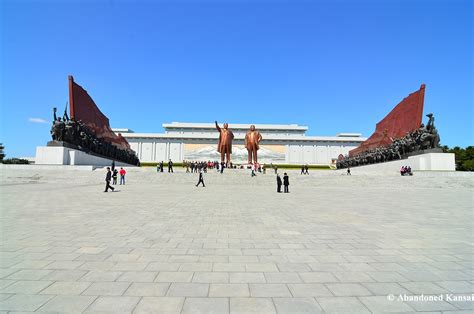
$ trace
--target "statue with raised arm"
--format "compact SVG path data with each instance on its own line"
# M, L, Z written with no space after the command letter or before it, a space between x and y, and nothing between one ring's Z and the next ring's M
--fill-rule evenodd
M54 119L51 130L50 132L53 140L58 141L62 141L64 140L65 130L65 124L61 119L61 118L56 116L57 109L55 106L53 109L53 117Z
M223 128L220 128L217 122L218 121L215 121L215 125L217 130L220 133L219 137L218 146L218 151L221 155L221 163L222 161L223 163L225 159L226 164L229 164L231 160L230 156L232 152L232 141L234 137L233 132L228 128L228 124L224 122Z
M256 164L257 162L257 152L259 148L259 143L262 139L262 137L260 133L255 129L255 125L251 125L250 128L245 137L245 146L248 152L248 163L251 164Z

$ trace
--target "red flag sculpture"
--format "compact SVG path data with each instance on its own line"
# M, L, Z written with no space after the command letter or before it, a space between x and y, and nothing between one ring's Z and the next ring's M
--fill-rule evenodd
M105 140L122 149L131 150L128 141L120 135L115 134L110 127L109 120L100 110L86 91L79 85L75 83L72 76L69 76L69 99L71 120L80 121L88 127L97 137Z
M365 141L358 147L349 152L349 156L354 156L371 149L383 146L387 146L391 143L393 139L405 136L407 133L419 128L421 124L422 120L425 89L425 84L422 84L419 90L411 94L402 100L384 119L377 123L375 132Z

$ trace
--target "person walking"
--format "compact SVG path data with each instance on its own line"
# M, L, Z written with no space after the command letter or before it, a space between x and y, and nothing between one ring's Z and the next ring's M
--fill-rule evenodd
M113 170L112 171L112 184L115 185L117 184L118 171L119 170L115 169Z
M204 188L205 186L203 178L203 170L201 169L199 173L199 180L197 184L196 185L197 188L201 182Z
M303 164L301 167L301 173L299 174L304 175L305 173L305 167Z
M309 167L307 163L305 166L305 176L306 174L309 175Z
M287 173L284 173L283 179L284 189L284 193L289 193L289 175L288 177Z
M351 175L351 171L350 168L347 168L347 175Z
M125 185L125 176L126 172L124 168L123 170L123 167L121 167L119 172L120 176L120 185L123 185L121 184Z
M277 174L277 192L280 193L281 193L281 188L282 182L281 178L279 174Z
M252 177L256 176L255 169L256 171L256 167L255 164L252 164L251 169L251 177Z
M173 170L173 163L171 159L169 159L168 166L168 170L169 174L171 171L171 173L175 172Z
M109 187L112 191L113 193L114 189L111 185L110 187L110 182L112 177L112 173L109 166L108 168L107 166L107 171L105 180L106 182L105 191L103 192L108 192Z

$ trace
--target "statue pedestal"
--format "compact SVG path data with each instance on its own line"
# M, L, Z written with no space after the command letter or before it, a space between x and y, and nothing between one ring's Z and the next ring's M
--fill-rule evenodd
M78 147L72 144L63 141L59 141L54 140L47 142L47 147L65 147L78 150L81 150L80 147Z
M432 153L443 153L443 152L442 148L430 148L432 149L420 150L413 152L407 154L406 157L408 157L420 155Z
M83 151L62 145L53 146L48 144L48 146L37 147L36 152L35 164L40 165L89 165L98 167L105 166L111 166L112 160L110 159L89 154ZM131 167L135 165L126 164L126 163L115 161L116 166L124 166ZM62 143L61 141L56 143Z
M428 153L424 154L411 156L406 159L392 161L361 166L353 167L350 170L354 173L387 174L399 174L402 166L410 166L413 171L455 171L455 155L452 153ZM339 172L345 173L348 169L340 169Z

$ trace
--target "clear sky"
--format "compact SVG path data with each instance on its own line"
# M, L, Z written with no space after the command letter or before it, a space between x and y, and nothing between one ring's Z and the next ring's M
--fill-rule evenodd
M334 135L340 132L359 132L368 137L374 132L375 126L399 101L425 83L426 91L424 113L434 112L442 143L451 146L473 146L473 6L470 0L422 1L413 0L397 1L273 1L269 0L251 1L200 1L196 0L180 1L49 1L1 0L0 5L1 64L0 73L0 140L6 147L7 157L34 156L36 146L45 145L49 140L53 106L63 110L68 99L68 74L87 90L104 114L109 117L112 127L132 129L137 132L162 132L161 124L168 122L205 122L254 123L295 123L309 126L309 135Z

